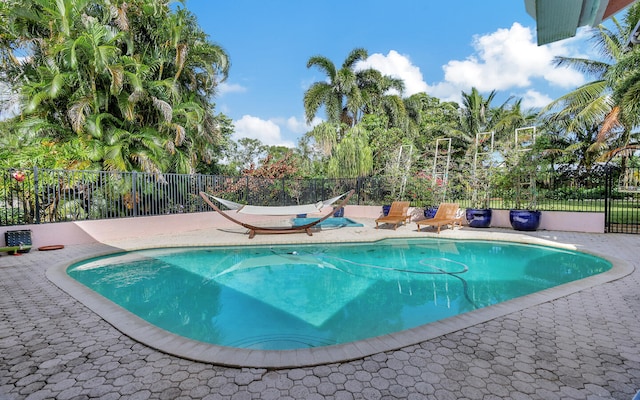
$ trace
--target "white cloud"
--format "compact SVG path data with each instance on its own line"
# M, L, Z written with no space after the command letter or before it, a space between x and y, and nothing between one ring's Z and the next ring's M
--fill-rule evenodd
M282 139L280 127L274 122L270 120L265 120L249 115L244 115L240 120L234 121L235 131L231 138L235 141L246 137L260 140L263 144L270 145L276 145L290 147L295 147L294 143L288 140Z
M578 72L567 68L558 68L553 65L554 56L570 54L568 45L576 40L558 42L544 46L538 46L530 29L515 22L509 29L500 29L490 34L474 37L473 44L475 52L464 60L452 60L443 66L444 81L429 87L428 93L443 99L459 101L461 91L468 92L473 86L483 93L493 90L502 91L514 88L528 88L533 86L533 80L542 80L553 86L564 88L573 88L585 83L585 76ZM537 100L542 99L542 95L538 93Z
M298 118L293 116L283 121L283 125L290 131L297 134L303 134L309 131L314 127L324 121L320 117L315 117L310 124L307 124L304 117Z
M577 37L543 46L538 46L531 29L515 22L509 29L501 29L489 34L475 36L473 40L474 53L463 60L452 60L443 66L444 80L430 85L426 83L418 66L413 65L409 57L391 49L387 55L377 53L370 55L367 60L359 64L358 68L374 67L386 75L403 79L405 83L405 97L420 92L426 92L445 101L460 101L462 91L469 92L473 86L482 92L488 92L492 90L504 91L516 88L529 89L523 97L523 103L535 107L540 107L544 101L552 101L548 96L531 89L536 82L546 82L549 86L567 89L575 88L585 82L585 75L569 68L558 68L553 65L553 60L556 55L584 57L576 53L576 43L584 39L585 31L578 31Z
M525 94L520 96L522 99L522 105L523 109L538 109L543 107L549 104L553 99L548 96L537 91L532 89L525 92Z
M404 80L405 85L404 96L410 96L416 93L427 91L427 85L424 81L420 68L412 64L408 56L399 54L396 50L390 50L386 56L382 54L376 53L371 55L364 61L359 63L357 68L361 69L368 68L374 68L386 75Z
M241 85L237 84L232 84L225 82L223 82L219 84L218 89L218 93L220 96L224 95L228 93L243 93L247 91L247 88Z

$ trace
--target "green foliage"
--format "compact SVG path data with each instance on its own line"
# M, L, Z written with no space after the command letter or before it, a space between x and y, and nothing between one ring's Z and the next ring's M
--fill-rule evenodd
M425 208L438 205L440 201L437 201L435 196L437 189L434 185L433 177L423 171L421 171L407 178L405 195L405 199L409 200L412 204L421 206Z
M369 146L368 133L365 129L359 126L355 126L349 130L341 142L336 147L332 157L329 160L327 170L328 176L336 178L340 177L353 178L362 176L366 176L371 172L373 165L373 152Z
M22 114L14 120L15 132L31 129L38 138L47 138L56 148L70 145L83 149L90 161L107 170L138 170L154 172L194 172L199 164L212 162L218 155L227 138L220 126L224 119L214 115L211 100L220 81L226 78L229 66L228 57L222 48L210 41L197 23L195 17L182 7L170 8L167 3L150 0L135 0L127 2L102 0L97 2L62 0L9 0L1 3L1 28L4 45L0 51L0 72L23 95ZM56 164L72 164L78 160L64 159Z
M637 45L630 48L626 46L634 29L640 18L640 3L635 2L628 9L621 24L614 16L612 27L601 25L591 31L595 57L589 58L561 57L555 58L555 65L562 67L571 67L590 76L593 80L555 100L542 110L546 118L561 126L567 135L575 134L579 136L581 131L597 132L593 141L589 136L586 148L591 160L606 158L614 151L629 144L632 132L640 123L640 75L637 70L640 65L640 49Z

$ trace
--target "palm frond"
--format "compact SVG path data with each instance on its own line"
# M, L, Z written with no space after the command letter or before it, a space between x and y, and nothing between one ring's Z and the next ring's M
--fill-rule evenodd
M152 103L157 110L160 111L163 121L169 122L170 123L172 119L173 115L173 110L170 104L167 102L163 100L159 99L155 97L152 97Z

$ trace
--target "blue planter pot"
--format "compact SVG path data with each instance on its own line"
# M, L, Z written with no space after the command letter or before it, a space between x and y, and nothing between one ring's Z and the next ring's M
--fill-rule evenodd
M334 212L333 216L336 217L343 217L344 215L344 207L341 207Z
M470 208L466 210L466 218L469 226L476 228L488 228L491 226L492 210L490 209L478 209Z
M523 210L510 210L510 222L513 229L521 231L534 231L538 229L541 221L541 211Z
M434 218L437 212L438 208L439 207L428 207L424 209L424 214L425 218L429 219Z
M391 205L384 205L382 206L383 214L384 216L388 216L389 211L391 207Z

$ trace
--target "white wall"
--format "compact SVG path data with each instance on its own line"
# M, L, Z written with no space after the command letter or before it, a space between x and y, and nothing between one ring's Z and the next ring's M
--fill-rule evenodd
M540 230L547 230L568 231L592 233L604 233L605 222L604 213L587 212L542 211ZM380 206L347 206L345 209L345 217L376 218L382 215ZM491 227L504 228L511 228L509 220L509 210L493 210ZM413 215L412 221L424 218L421 214L422 209L410 209Z

